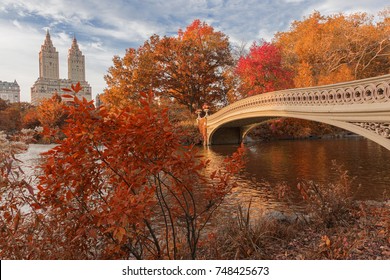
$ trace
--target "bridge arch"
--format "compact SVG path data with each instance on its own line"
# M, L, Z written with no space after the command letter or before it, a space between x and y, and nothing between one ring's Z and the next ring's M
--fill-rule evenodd
M272 92L247 98L230 105L207 118L207 136L206 141L208 145L219 144L228 144L239 143L251 125L275 118L284 117L302 119L324 123L347 130L365 137L390 150L390 75L325 86L297 89Z
M228 123L227 126L221 126L216 128L210 133L209 140L209 145L220 144L239 144L244 139L246 135L253 127L258 125L271 119L283 117L302 119L318 122L325 123L333 126L338 127L362 136L373 141L386 148L390 150L390 141L384 137L368 129L364 128L364 124L368 127L371 126L373 130L378 126L374 123L362 123L362 126L346 122L334 120L329 120L321 118L304 116L306 117L291 114L271 113L264 116L264 119L256 118L257 122L252 122L253 123L246 122L246 126L233 126L234 122ZM252 117L248 119L253 121L256 119ZM213 138L217 135L217 139ZM226 141L221 141L222 138ZM242 116L243 118L246 116Z

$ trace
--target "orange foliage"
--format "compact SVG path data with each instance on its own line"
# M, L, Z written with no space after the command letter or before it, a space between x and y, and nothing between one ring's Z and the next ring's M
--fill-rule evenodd
M61 131L61 130L65 125L67 116L66 107L64 103L63 104L62 99L59 95L55 94L49 99L46 99L42 101L36 109L37 118L42 126L43 126L44 130L45 141L54 142L58 139L65 137Z
M210 26L196 19L185 31L179 30L177 37L161 37L154 35L138 49L128 49L124 57L114 57L114 65L109 70L109 74L105 77L108 86L102 98L105 103L117 107L125 106L130 103L139 105L138 101L141 92L154 92L158 96L172 98L177 102L185 106L192 112L206 103L210 105L225 101L230 86L225 73L226 69L233 64L228 37L221 32L217 32Z
M311 68L308 62L302 62L297 66L296 73L294 80L295 87L300 88L304 87L308 87L315 86L315 82L312 76L311 72Z
M363 13L357 13L349 15L339 14L328 16L323 16L319 12L315 12L302 21L295 21L292 25L290 31L278 33L274 42L283 49L283 59L286 65L295 72L295 86L300 87L320 85L370 77L387 74L390 66L390 40L388 35L389 25L389 12L385 10L381 13L382 19L374 22L373 17Z
M192 24L187 27L185 31L179 30L178 34L178 38L164 38L160 46L158 59L162 66L161 71L162 74L160 78L163 90L170 96L180 103L187 106L192 113L206 103L212 106L225 101L227 93L230 87L225 72L233 63L230 51L230 45L227 36L220 32L215 31L211 26L199 20L195 20Z
M64 105L60 96L54 94L52 98L43 100L37 108L38 119L43 126L52 128L61 127L64 123L66 116Z
M114 56L113 61L114 65L109 68L108 73L105 78L108 88L105 89L104 93L101 97L105 104L118 108L124 107L130 104L135 105L139 105L138 101L141 92L148 92L154 89L157 89L159 85L157 77L158 73L157 62L155 59L155 49L160 40L159 36L154 35L140 47L136 49L131 48L127 49L124 57Z
M38 114L36 108L34 107L32 108L30 108L24 115L22 121L24 129L25 128L33 129L36 127L42 126L38 118Z
M0 131L4 131L8 134L14 134L19 132L23 125L23 118L24 114L28 111L31 106L29 103L22 102L14 103L9 103L9 101L5 101L0 98Z

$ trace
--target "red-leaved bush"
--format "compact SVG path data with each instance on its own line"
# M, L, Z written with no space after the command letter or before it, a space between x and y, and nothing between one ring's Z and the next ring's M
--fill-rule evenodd
M20 243L27 242L23 239L29 231L30 245L24 247L23 252L18 252L2 243L0 258L89 259L196 259L202 233L212 215L224 199L234 185L230 177L243 167L243 148L226 161L219 171L207 172L208 162L197 155L196 149L180 145L180 136L169 121L166 111L151 105L151 97L144 95L140 107L125 107L119 111L107 110L103 107L95 108L92 102L76 99L66 107L68 117L67 124L63 131L66 137L60 144L45 154L38 186L37 202L32 210L36 213L36 218L23 225L19 235Z

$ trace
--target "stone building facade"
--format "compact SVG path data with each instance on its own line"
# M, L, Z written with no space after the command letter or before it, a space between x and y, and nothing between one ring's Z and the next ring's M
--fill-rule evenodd
M45 40L39 53L39 77L31 88L31 103L34 105L38 105L42 99L51 98L54 93L61 95L64 94L61 88L70 88L72 84L80 83L83 89L78 94L79 99L84 98L91 100L92 96L92 90L90 85L85 79L85 58L79 48L76 38L73 38L73 41L68 53L68 79L59 79L59 56L51 40L49 31L47 31Z
M12 82L0 81L0 98L4 100L8 100L9 102L14 103L20 102L20 87L16 81Z

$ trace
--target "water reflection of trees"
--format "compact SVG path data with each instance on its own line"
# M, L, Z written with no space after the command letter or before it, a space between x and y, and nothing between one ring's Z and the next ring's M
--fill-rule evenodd
M360 137L353 137L344 139L326 139L264 142L248 144L247 149L248 162L244 172L236 179L239 185L232 196L238 201L242 199L242 203L248 203L251 197L258 199L258 208L276 208L280 207L278 200L272 192L272 188L279 183L285 182L293 186L303 180L309 180L324 184L329 183L335 176L332 166L332 159L343 166L355 180L355 187L361 186L358 191L358 199L381 199L384 191L390 192L390 176L388 172L390 168L390 152L373 142ZM237 147L225 145L227 146L213 146L201 151L210 160L214 167L218 166L226 155L230 155ZM256 206L257 202L253 201L252 207Z

